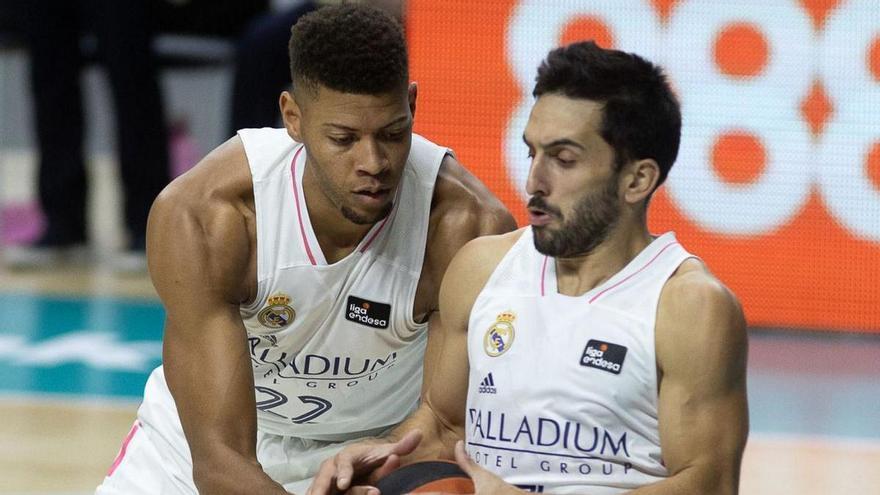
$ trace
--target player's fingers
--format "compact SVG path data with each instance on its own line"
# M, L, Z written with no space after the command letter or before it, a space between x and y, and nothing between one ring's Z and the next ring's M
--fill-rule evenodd
M387 458L383 464L372 473L369 479L374 481L382 478L390 473L400 467L400 458L396 454L392 454Z
M400 455L406 455L412 452L418 446L422 439L422 434L420 430L416 429L410 431L402 438L394 444L393 453Z
M340 451L335 457L336 488L343 492L348 489L351 483L354 473L353 460L351 455L344 451Z
M322 463L307 492L308 495L328 495L334 493L333 486L336 471L334 457L326 460Z
M353 486L347 493L347 495L380 495L380 491L376 488L371 486Z
M468 455L465 449L463 440L458 440L455 445L454 454L456 462L469 476L474 477L474 467L475 465L472 460Z

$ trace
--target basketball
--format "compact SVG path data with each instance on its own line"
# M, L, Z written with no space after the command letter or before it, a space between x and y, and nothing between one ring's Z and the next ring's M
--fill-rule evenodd
M475 489L472 480L458 465L452 462L436 460L438 461L426 461L408 465L394 471L378 481L375 487L380 490L382 495L402 495L408 493L442 492L456 494L473 494Z

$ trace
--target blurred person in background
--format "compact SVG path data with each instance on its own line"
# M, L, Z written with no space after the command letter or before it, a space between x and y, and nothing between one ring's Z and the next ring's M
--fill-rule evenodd
M39 202L46 219L46 229L32 244L7 248L4 254L6 265L17 268L40 268L86 254L87 230L86 209L88 182L84 158L84 121L80 73L83 63L80 41L84 32L93 32L97 42L97 57L106 70L109 79L114 107L118 156L124 193L124 220L127 236L123 254L115 258L114 267L124 271L143 271L145 267L145 233L148 211L155 197L169 181L166 125L157 73L157 64L152 49L151 9L148 0L115 1L111 0L34 0L23 4L24 29L30 60L30 73L35 115L37 145L39 154L38 177Z
M70 2L52 0L22 1L9 4L16 15L23 18L22 27L29 50L39 153L39 202L46 219L46 230L30 245L7 248L4 257L7 265L16 268L38 268L73 259L85 259L88 224L85 204L89 189L84 164L83 148L84 126L79 71L91 58L91 50L82 43L83 35L93 34L96 42L95 58L105 67L111 85L116 117L118 156L124 193L124 221L127 237L124 253L113 258L113 267L120 271L141 272L145 270L144 233L147 213L157 193L169 180L168 146L175 144L175 134L168 135L158 78L160 62L154 52L154 35L158 33L211 38L236 39L247 21L267 10L268 0L136 0L129 2L115 2L107 0L81 0ZM169 60L176 65L199 65L205 62L196 54L177 55L172 47ZM173 169L177 174L189 168L175 162Z
M302 15L316 9L319 3L312 0L292 1L283 6L274 6L273 11L257 17L250 22L236 43L229 135L234 135L240 129L247 128L276 127L280 121L277 95L290 86L290 76L286 43L290 36L290 29Z

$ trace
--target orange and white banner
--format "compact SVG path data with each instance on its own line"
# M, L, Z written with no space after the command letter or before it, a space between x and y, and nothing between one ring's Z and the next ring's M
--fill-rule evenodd
M750 325L880 332L880 3L876 0L479 0L408 0L407 27L411 51L412 77L420 86L416 131L455 149L461 161L494 190L525 224L524 193L529 158L520 138L533 100L531 93L538 64L554 46L577 40L594 39L602 45L638 53L665 67L682 102L684 123L681 152L667 182L652 202L649 221L653 231L675 230L683 243L706 260L712 270L742 298Z

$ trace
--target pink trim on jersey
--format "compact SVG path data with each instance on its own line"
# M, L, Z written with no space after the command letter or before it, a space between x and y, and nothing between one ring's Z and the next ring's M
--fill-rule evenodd
M362 254L366 251L374 240L378 237L379 233L384 229L385 225L391 221L393 222L393 217L396 216L397 208L400 195L400 192L402 185L398 185L397 191L395 193L393 209L386 217L378 227L362 246L359 250Z
M588 301L590 304L606 293L620 286L648 267L651 264L668 248L678 243L677 241L673 241L664 246L655 256L640 268L617 283L603 290L597 294Z
M112 475L118 467L122 461L126 454L127 448L129 444L133 437L140 427L140 423L136 420L131 429L125 438L123 442L120 450L117 456L108 471L107 477L113 476Z
M391 217L393 215L389 214L382 222L379 227L361 248L360 251L362 253L366 251L370 245L383 229Z
M545 256L544 259L541 272L541 279L540 286L541 296L543 297L545 294L545 282L546 276L545 278L546 269L548 261L549 256Z
M316 261L309 244L304 227L300 205L298 190L296 167L296 163L298 156L305 146L301 146L296 152L291 163L291 173L293 190L295 198L296 208L301 236L308 258L313 266L317 265Z

